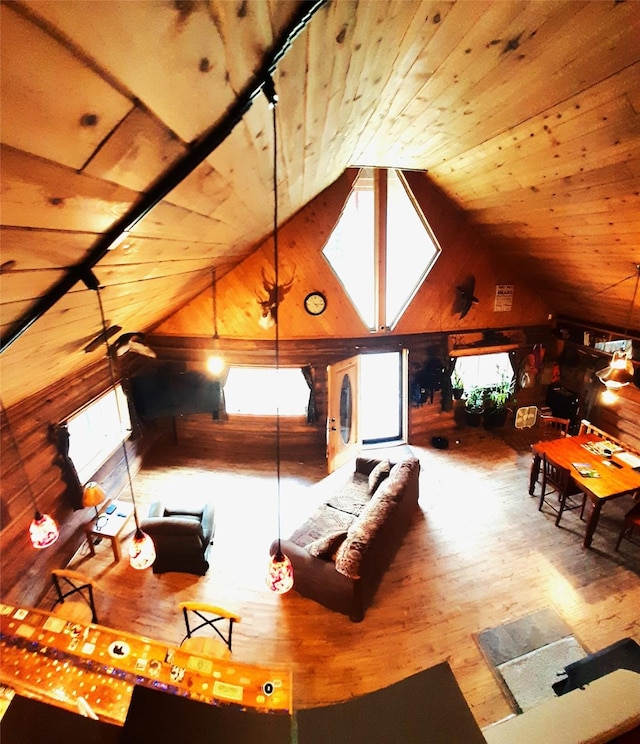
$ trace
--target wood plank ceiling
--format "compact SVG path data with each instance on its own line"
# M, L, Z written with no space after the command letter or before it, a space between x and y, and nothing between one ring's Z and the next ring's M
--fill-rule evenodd
M289 46L272 75L278 92L280 222L285 221L340 176L347 166L370 165L422 170L465 210L502 260L514 262L559 313L621 328L638 327L638 314L630 315L634 268L640 251L640 3L609 0L437 1L335 0L322 6ZM1 3L2 278L1 323L5 347L1 360L3 403L11 404L87 365L83 347L100 330L96 295L75 277L68 291L22 333L15 333L36 302L78 265L90 263L159 179L187 156L209 131L216 130L247 92L259 90L261 71L289 29L313 4L284 0L66 1L22 0ZM208 286L213 266L222 274L242 261L270 231L273 219L271 117L265 97L257 94L240 122L212 153L137 223L117 249L104 253L93 269L101 282L107 322L129 330L149 330Z

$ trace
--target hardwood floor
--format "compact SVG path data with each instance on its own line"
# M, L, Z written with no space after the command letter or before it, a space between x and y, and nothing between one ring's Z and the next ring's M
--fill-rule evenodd
M632 502L626 497L605 505L591 551L582 547L583 524L575 512L564 515L560 528L554 527L554 515L538 512L538 500L528 495L529 452L525 434L507 444L499 434L466 428L448 450L411 447L422 463L420 509L363 622L358 625L293 592L277 597L266 589L264 578L268 547L277 533L275 464L224 463L190 452L165 449L156 451L133 482L141 516L153 499L213 499L217 524L211 567L205 577L173 573L159 575L131 570L126 559L115 565L108 540L96 546L96 558L80 552L71 564L99 580L99 622L179 644L184 632L176 604L185 599L204 600L233 609L243 617L234 631L234 657L241 661L292 664L296 707L323 705L379 688L447 659L479 725L483 726L509 715L512 709L475 642L476 633L552 605L587 649L593 652L627 635L640 641L640 548L626 542L618 554L613 550L622 515ZM324 496L324 464L282 463L282 536L286 537Z

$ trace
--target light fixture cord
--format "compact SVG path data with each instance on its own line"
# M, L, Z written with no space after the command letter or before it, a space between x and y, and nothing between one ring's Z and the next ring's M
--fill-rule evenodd
M123 426L123 420L117 393L117 386L111 351L108 342L107 333L107 328L101 294L99 285L95 289L97 295L101 319L103 330L103 334L111 383L114 393L118 418L121 430ZM136 533L140 531L137 509L134 492L130 467L129 459L124 438L122 440L122 449L133 507L134 519L136 527Z
M636 300L640 278L640 264L636 264L636 278L633 296L632 298L627 325L626 333L628 334L632 328L632 318Z
M12 429L7 411L2 400L0 398L0 406L5 419L8 431L19 462L26 481L27 489L35 510L39 514L40 514L35 496L33 492L28 474L16 440Z
M214 267L212 270L212 300L213 320L214 336L213 334L214 341L218 339L217 307L217 285L216 270Z
M273 134L273 186L274 196L273 235L274 245L275 305L275 359L277 395L276 400L276 467L277 489L277 524L278 546L278 556L281 556L281 467L280 462L281 458L280 407L280 393L278 377L279 363L279 253L278 226L278 192L277 169L277 123L276 110L278 98L273 87L274 86L270 78L273 93L270 97L270 106L272 110Z

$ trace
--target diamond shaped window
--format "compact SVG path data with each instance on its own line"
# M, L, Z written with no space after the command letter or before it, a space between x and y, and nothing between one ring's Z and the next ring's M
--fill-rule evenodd
M366 167L360 171L340 217L323 250L324 255L337 275L365 324L371 330L395 326L440 254L440 248L406 183L398 171L376 171ZM376 242L376 202L382 212L386 212L386 230ZM377 267L385 276L376 275Z

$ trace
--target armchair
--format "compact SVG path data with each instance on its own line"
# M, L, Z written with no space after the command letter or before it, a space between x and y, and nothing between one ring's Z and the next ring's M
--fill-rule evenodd
M208 555L215 531L214 510L211 504L198 505L168 506L159 501L152 504L147 518L141 522L140 526L143 531L150 535L154 542L157 556L153 566L154 573L173 571L204 575L209 568Z

